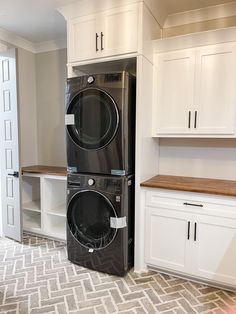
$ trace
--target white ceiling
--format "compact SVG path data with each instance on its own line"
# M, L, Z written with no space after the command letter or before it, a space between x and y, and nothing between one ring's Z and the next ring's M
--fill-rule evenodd
M0 27L16 34L26 39L35 43L52 40L65 38L66 34L66 24L64 19L59 12L55 11L57 7L61 6L74 1L75 0L0 0Z
M76 0L0 0L0 27L16 34L34 43L37 43L47 41L64 39L66 36L66 24L64 18L55 9L59 7L75 1ZM234 0L160 0L168 15L175 13L196 9L209 6L221 4L236 1Z

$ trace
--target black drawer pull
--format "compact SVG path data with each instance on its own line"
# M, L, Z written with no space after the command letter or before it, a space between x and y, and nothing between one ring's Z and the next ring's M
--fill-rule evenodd
M189 111L188 122L188 127L190 130L191 126L191 111Z
M188 221L188 229L187 240L191 239L190 238L190 221Z
M188 206L202 207L204 206L201 204L197 204L189 203L186 202L182 204Z
M198 240L197 239L197 223L195 223L194 226L194 241Z
M101 33L101 50L104 50L103 39L104 35L102 31Z
M96 52L99 51L98 46L98 37L99 37L97 33L96 34L96 38L95 36L96 42Z
M195 111L194 125L195 130L197 127L197 111Z

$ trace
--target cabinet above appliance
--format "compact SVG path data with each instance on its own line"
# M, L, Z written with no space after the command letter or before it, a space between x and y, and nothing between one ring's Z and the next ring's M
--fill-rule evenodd
M153 56L153 40L161 37L161 31L157 22L151 12L146 6L144 2L139 0L121 4L119 0L111 2L105 7L100 7L95 10L95 5L91 5L90 10L86 10L86 13L82 14L76 5L69 5L59 9L67 21L68 60L69 66L74 66L84 64L91 62L108 61L116 59L122 59L122 57L135 57L139 55L145 55L148 59L152 60ZM72 9L74 7L74 13Z
M136 4L105 11L101 13L75 18L68 21L68 61L73 62L86 60L110 56L129 53L135 53L138 49L138 32L137 34L138 26L138 8Z

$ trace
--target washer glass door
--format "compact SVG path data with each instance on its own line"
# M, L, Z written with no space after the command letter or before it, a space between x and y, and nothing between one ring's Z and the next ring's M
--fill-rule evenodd
M72 234L77 241L82 245L89 249L102 249L108 246L112 242L115 237L117 230L110 227L110 217L116 217L115 209L110 201L103 195L98 192L94 191L82 191L75 194L68 206L67 215L68 226Z
M67 129L72 139L77 145L86 150L97 150L107 146L111 142L115 135L119 124L119 116L117 107L115 102L111 96L103 90L96 88L88 88L79 92L72 100L66 113L74 115L74 125L67 126Z

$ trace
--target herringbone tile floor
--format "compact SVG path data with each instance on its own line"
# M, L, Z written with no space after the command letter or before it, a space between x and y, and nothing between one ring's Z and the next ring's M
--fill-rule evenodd
M0 239L0 314L13 314L18 313L22 314L51 313L61 314L74 313L88 314L117 313L160 313L171 314L212 313L216 314L227 313L236 313L236 294L179 279L173 277L152 272L140 275L131 271L124 279L92 271L73 265L67 260L65 244L58 242L34 236L24 235L23 245L7 239Z

